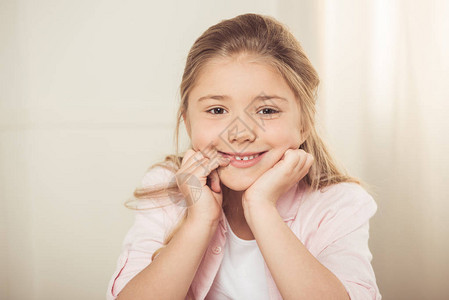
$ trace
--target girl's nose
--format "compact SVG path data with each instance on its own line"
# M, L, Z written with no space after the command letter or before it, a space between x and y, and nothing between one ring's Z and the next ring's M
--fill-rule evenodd
M228 125L227 129L228 141L231 143L236 142L239 144L243 143L247 141L252 142L258 137L254 129L255 126L254 121L249 118L243 118L238 116Z

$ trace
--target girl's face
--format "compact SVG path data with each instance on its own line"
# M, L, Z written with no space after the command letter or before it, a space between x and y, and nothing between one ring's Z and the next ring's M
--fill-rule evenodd
M271 168L280 160L287 149L297 149L305 140L300 130L300 109L293 93L283 78L271 67L262 63L250 62L247 56L239 59L214 59L207 64L201 73L189 95L188 109L184 118L187 130L194 150L201 151L211 158L212 152L206 150L208 146L212 146L221 156L232 155L230 164L225 167L219 167L218 172L221 182L230 189L236 191L243 191L250 187L262 174ZM234 156L248 156L254 153L260 155L254 159L240 160Z

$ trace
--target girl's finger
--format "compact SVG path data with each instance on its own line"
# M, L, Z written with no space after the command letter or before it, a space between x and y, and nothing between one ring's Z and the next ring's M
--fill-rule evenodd
M299 153L299 159L298 164L300 169L304 168L304 165L305 167L307 161L309 158L309 154L306 152L301 152L303 153Z
M199 164L197 165L194 164L184 171L193 174L202 182L208 183L207 182L207 180L208 176L211 180L210 175L212 171L216 171L217 168L221 166L223 167L228 165L230 161L229 159L224 160L220 160L214 159L212 160L206 157L199 161ZM216 179L215 177L212 178ZM218 177L218 172L217 175Z
M225 166L228 161L230 161L229 159L227 160L223 158L211 144L207 145L204 149L200 151L196 151L196 153L192 154L194 152L191 152L189 157L187 157L187 160L185 164L186 168L188 168L193 165L197 166L200 160L205 157L210 159L212 163L209 163L209 167L214 161L218 161L220 166ZM191 150L194 151L196 150Z
M188 149L190 150L187 150L185 155L183 159L182 167L185 169L189 168L193 165L198 165L200 160L204 158L203 154L199 151L196 151L192 149Z
M201 169L203 164L204 166L208 159L204 158L199 161L199 166L192 165L188 168L181 169L177 172L176 177L176 181L179 188L182 193L187 197L191 197L191 189L193 184L195 188L200 188L206 184L206 180L203 175ZM196 185L199 184L199 186Z
M304 159L304 163L300 169L298 170L299 174L298 173L299 179L297 180L301 180L309 171L311 166L312 166L314 159L312 155L308 154L306 154L306 158Z
M189 178L193 176L194 177L200 182L201 182L202 186L206 185L207 183L207 179L210 173L215 167L214 163L211 164L211 162L209 158L203 157L203 158L197 161L197 163L194 163L189 167L182 170L182 173L187 174Z
M223 167L227 166L230 162L230 158L225 158L220 155L216 152L212 151L213 149L208 146L205 153L210 154L213 159L211 159L208 157L204 156L202 152L190 149L186 151L184 163L180 172L181 173L193 174L199 179L207 177L213 170L219 167Z
M190 166L184 169L183 172L186 173L195 175L199 180L200 178L201 177L205 177L200 173L207 171L207 166L209 162L209 159L205 157L204 157L196 161L194 160L193 160Z
M196 153L193 149L189 148L185 153L183 157L181 165L182 167L186 165L187 162L190 158L191 157Z
M191 168L196 175L202 177L208 177L213 170L217 168L221 164L216 160L212 160L206 157L202 159L201 159L197 165L192 165Z
M297 172L303 168L306 162L308 156L309 156L307 152L306 152L301 149L296 149L298 150L291 150L295 152L291 154L291 163L293 167L293 172Z
M216 193L220 193L221 191L219 176L218 175L217 170L213 170L210 175L211 186L211 190L215 192Z

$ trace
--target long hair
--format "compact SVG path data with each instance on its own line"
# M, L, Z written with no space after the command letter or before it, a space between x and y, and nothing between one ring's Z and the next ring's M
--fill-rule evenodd
M294 93L301 109L302 131L308 133L307 138L299 148L313 155L314 161L308 173L303 179L311 189L316 190L341 182L352 182L362 185L366 185L358 179L347 175L347 171L332 158L327 146L316 131L315 124L317 89L319 82L318 74L307 57L298 41L292 34L286 26L270 16L249 13L240 15L230 19L223 20L207 29L194 43L189 52L180 86L180 95L181 99L178 111L175 132L175 154L167 155L163 161L152 165L149 169L159 166L175 173L179 170L183 157L179 152L179 129L183 114L187 112L189 94L203 68L212 60L216 58L227 58L247 54L257 58L278 71ZM134 197L131 201L146 199L161 199L169 193L180 193L175 181L162 186L140 187L134 191ZM153 254L152 259L167 245L186 219L186 213L165 238L164 245Z

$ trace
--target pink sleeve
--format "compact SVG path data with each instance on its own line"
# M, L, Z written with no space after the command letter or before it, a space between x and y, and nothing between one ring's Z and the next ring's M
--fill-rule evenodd
M109 282L106 298L110 300L116 299L119 293L134 276L135 276L152 262L151 255L159 248L163 245L165 235L176 220L173 218L173 214L168 214L174 208L158 208L147 210L135 210L135 222L126 235L123 242L122 249L118 259L115 272ZM168 174L159 168L150 170L144 177L142 181L143 186L162 183L162 179L167 179ZM140 209L145 206L139 204ZM151 203L149 207L155 207Z
M372 256L368 246L369 232L369 219L374 215L377 210L377 205L372 196L360 187L358 187L354 190L350 190L346 193L338 193L333 200L335 204L327 211L323 215L316 233L316 241L318 246L316 258L338 278L346 288L351 300L381 300L381 295L377 286L374 272L371 264ZM341 187L349 186L345 184Z

